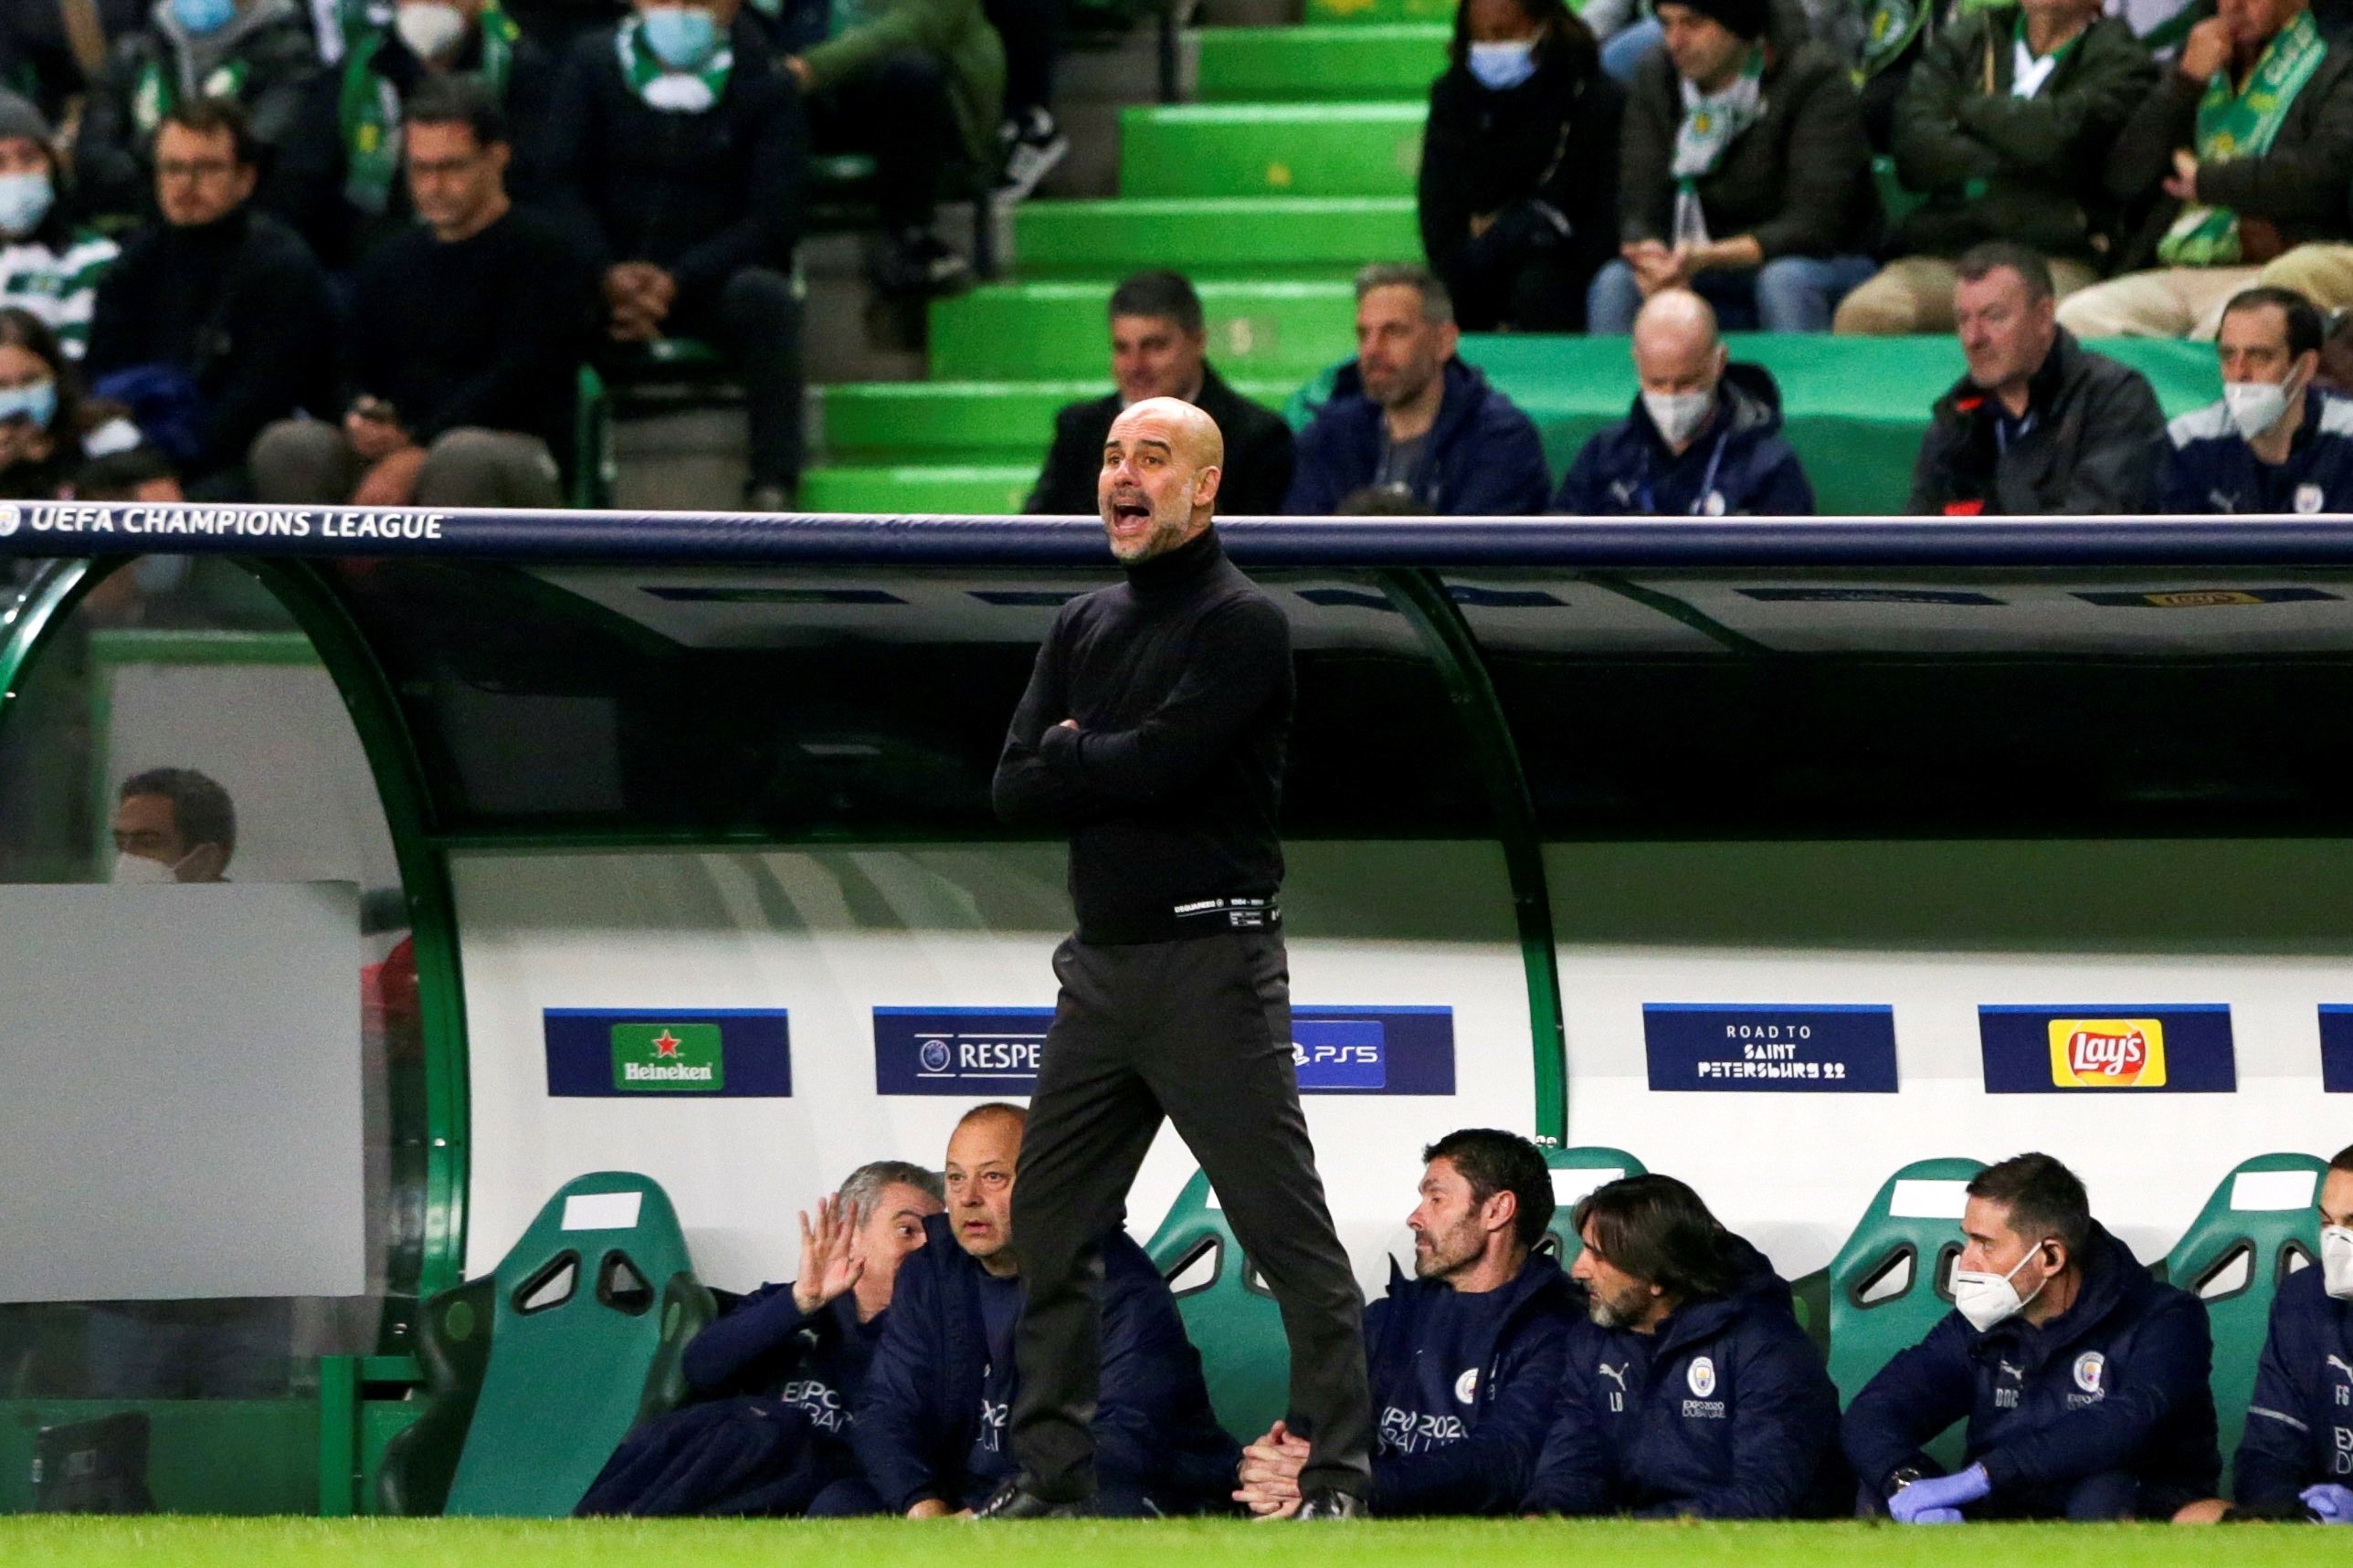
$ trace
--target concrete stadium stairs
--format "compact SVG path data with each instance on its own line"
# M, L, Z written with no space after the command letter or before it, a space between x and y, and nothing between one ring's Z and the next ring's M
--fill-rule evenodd
M1350 275L1368 260L1419 258L1413 194L1428 85L1441 68L1452 0L1309 0L1305 25L1202 29L1194 102L1121 110L1116 199L1028 202L1015 214L1008 278L930 309L928 380L828 385L813 392L813 467L806 476L802 504L814 510L980 512L1018 511L1039 469L1058 405L1109 390L1104 303L1116 279L1149 266L1178 267L1202 289L1213 363L1246 395L1274 406L1353 348Z

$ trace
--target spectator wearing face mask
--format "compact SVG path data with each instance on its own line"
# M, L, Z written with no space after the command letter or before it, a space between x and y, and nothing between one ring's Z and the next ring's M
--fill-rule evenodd
M70 369L49 329L26 310L0 308L0 498L10 500L47 500L66 493L83 460L78 406Z
M1844 1416L1841 1442L1869 1500L1906 1525L1986 1520L2161 1520L2212 1492L2220 1469L2207 1316L2196 1296L2159 1281L2090 1215L2084 1184L2055 1158L2029 1152L1983 1169L1968 1183L1949 1312L1920 1344L1899 1352L1857 1395ZM1946 1476L1923 1447L1960 1419L1968 1420L1964 1468Z
M2224 309L2216 346L2224 385L2221 401L2173 420L2168 429L2167 469L2159 498L2160 510L2174 514L2253 513L2339 514L2353 511L2353 400L2316 386L2324 328L2318 311L2303 298L2282 289L2256 288L2237 295Z
M1623 90L1601 71L1592 33L1560 0L1467 0L1457 9L1450 67L1432 85L1419 184L1420 235L1430 266L1446 282L1461 330L1577 331L1584 325L1584 295L1594 274L1615 252L1618 127L1624 105Z
M78 361L85 350L98 282L120 253L113 241L78 226L69 216L59 188L62 172L51 128L33 103L15 94L0 91L0 305L26 310L56 332L65 356Z
M301 0L156 0L148 26L127 34L114 46L105 79L91 89L74 150L79 187L85 208L95 214L131 217L149 210L154 137L174 107L201 99L227 99L244 106L254 144L269 153L262 205L297 220L313 209L321 152L304 136L314 84L322 70L315 34Z

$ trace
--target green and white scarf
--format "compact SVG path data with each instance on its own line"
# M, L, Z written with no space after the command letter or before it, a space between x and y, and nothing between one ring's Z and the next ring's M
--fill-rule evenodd
M178 106L181 95L176 75L160 57L150 60L141 70L133 89L132 109L133 121L142 140L152 139L166 117ZM232 59L215 68L202 82L199 97L242 100L242 90L250 69L247 61Z
M1898 58L1925 27L1932 6L1925 0L1875 0L1868 13L1859 67L1852 75L1858 86Z
M2014 23L2011 97L2028 100L2037 95L2084 35L2081 30L2046 55L2035 56L2028 41L2025 18L2022 10Z
M659 111L673 113L703 113L715 106L723 93L734 64L732 47L723 44L705 65L694 72L670 71L649 50L640 47L641 21L633 16L617 32L617 48L626 80L645 103Z
M2295 99L2321 66L2328 47L2306 10L2272 39L2258 60L2243 90L2233 89L2228 67L2214 74L2197 110L2195 148L2200 164L2261 155L2269 150ZM2186 205L2158 247L2158 258L2167 266L2193 267L2225 266L2238 263L2242 256L2239 216L2230 208L2192 203Z
M372 217L385 211L401 163L401 103L393 84L374 71L374 63L385 40L381 30L364 40L346 60L340 100L340 122L345 151L345 196L354 209ZM501 100L504 99L521 29L492 0L479 16L482 62L473 74Z
M1678 79L1684 115L1676 133L1671 172L1676 182L1672 244L1706 244L1709 239L1696 183L1715 170L1732 142L1762 117L1761 75L1764 63L1763 46L1752 47L1748 58L1732 82L1715 94L1704 94L1687 79Z

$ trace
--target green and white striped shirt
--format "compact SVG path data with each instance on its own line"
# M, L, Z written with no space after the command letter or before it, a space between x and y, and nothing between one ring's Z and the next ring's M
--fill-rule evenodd
M37 241L0 245L0 307L20 308L37 317L57 333L67 357L79 362L86 349L98 283L121 253L116 242L89 231L78 232L62 253Z

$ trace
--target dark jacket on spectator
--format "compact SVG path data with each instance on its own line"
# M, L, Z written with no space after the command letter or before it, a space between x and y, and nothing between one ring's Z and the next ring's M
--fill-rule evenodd
M1914 515L2129 514L2146 510L2154 496L2165 423L2153 389L2142 373L2084 349L2072 334L2060 328L2051 352L2031 382L2029 410L2033 425L2003 443L2003 410L1998 400L1965 377L1936 405L1915 463L1907 510Z
M53 124L65 118L69 100L84 91L82 74L65 30L59 0L16 0L0 7L0 82L35 100ZM107 38L119 38L144 25L149 8L148 0L98 0L97 12Z
M206 405L200 447L185 476L193 481L236 468L263 427L304 407L331 413L334 323L325 275L309 247L287 226L248 205L201 228L153 224L129 237L121 257L100 285L85 368L92 382L127 367L168 364L192 376Z
M706 296L744 267L788 268L803 220L808 146L807 121L800 94L768 50L757 28L739 16L730 37L735 62L719 102L702 113L664 112L643 102L624 76L613 30L582 38L564 66L549 113L545 171L548 199L572 236L576 253L596 277L619 261L647 261L662 267L675 278L681 297Z
M1778 389L1763 368L1734 363L1718 384L1715 406L1707 424L1680 455L1670 450L1638 395L1628 416L1596 433L1579 451L1550 510L1564 515L1812 515L1816 500L1798 458L1783 437Z
M1506 1514L1515 1510L1528 1485L1552 1417L1569 1320L1583 1305L1553 1256L1531 1255L1516 1276L1487 1298L1461 1298L1444 1281L1406 1278L1393 1261L1387 1296L1366 1307L1364 1333L1378 1433L1368 1501L1378 1516ZM1428 1325L1446 1307L1473 1299L1494 1311L1483 1340L1433 1347ZM1434 1370L1451 1395L1444 1408L1430 1409L1422 1364L1428 1352L1458 1352L1454 1360Z
M1540 47L1533 78L1501 92L1482 85L1462 64L1451 66L1432 83L1418 186L1419 226L1429 263L1462 299L1459 279L1484 247L1543 247L1556 251L1565 268L1586 279L1618 254L1617 185L1619 132L1624 108L1624 90L1599 69L1598 55L1579 36ZM1472 219L1492 216L1493 225L1474 239Z
M2277 1289L2237 1463L2234 1486L2238 1501L2251 1506L2293 1503L2301 1490L2318 1482L2353 1483L2353 1302L2327 1295L2322 1268L2310 1266L2288 1277Z
M925 1219L926 1244L902 1263L885 1329L856 1409L850 1437L867 1479L886 1510L899 1515L927 1497L961 1508L983 1497L1015 1466L1008 1449L995 1475L967 1473L979 1426L989 1353L978 1288L983 1267L956 1245L949 1218L937 1215ZM1105 1485L1138 1488L1166 1513L1225 1507L1240 1454L1212 1415L1198 1353L1187 1338L1167 1287L1140 1247L1121 1230L1103 1242L1102 1376L1093 1428L1099 1474Z
M975 169L993 171L999 153L997 139L1005 88L1006 66L1003 44L979 0L864 0L858 5L845 4L835 8L856 17L801 55L811 74L812 91L820 95L869 71L892 54L918 48L937 58L945 66L951 104L967 158Z
M1222 517L1279 514L1293 472L1293 435L1280 416L1240 395L1207 363L1197 405L1220 427L1226 458L1216 509ZM1052 446L1025 510L1030 513L1049 515L1094 515L1098 510L1097 485L1106 436L1124 405L1118 393L1105 397L1070 404L1058 412Z
M570 461L576 390L589 309L588 286L560 230L543 216L518 207L468 240L445 244L422 225L413 225L371 255L357 280L349 334L348 393L378 397L392 404L401 426L422 445L456 427L476 427L536 436L563 466Z
M2284 461L2275 466L2259 460L2220 402L2174 419L2168 426L2169 458L2158 501L2159 510L2174 514L2267 513L2353 513L2353 399L2315 388L2305 392L2303 416Z
M2008 8L1961 16L1929 42L1894 109L1893 148L1898 178L1927 198L1899 225L1894 253L1953 257L1989 238L2013 239L2049 256L2094 262L2106 247L2114 205L2106 196L2102 167L2124 121L2156 84L2158 67L2126 22L2099 17L2066 48L2033 98L2012 97L2015 11Z
M1437 418L1428 435L1413 488L1416 504L1436 516L1528 515L1542 512L1551 484L1534 422L1475 368L1456 358L1442 366L1443 395ZM1349 497L1375 481L1386 440L1382 409L1366 395L1354 361L1339 369L1332 392L1298 438L1296 469L1283 510L1289 515L1330 515Z
M1715 170L1695 183L1710 237L1718 241L1753 235L1767 261L1788 255L1820 257L1869 252L1876 242L1880 213L1859 106L1845 62L1801 35L1778 30L1771 37L1762 78L1762 116L1729 144ZM1619 235L1623 242L1656 239L1672 243L1676 183L1671 172L1676 133L1683 116L1677 73L1664 49L1657 49L1643 58L1630 86L1621 147Z
M2201 163L2197 183L2200 202L2232 208L2241 218L2242 245L2249 264L2265 261L2302 242L2342 240L2348 237L2347 172L2353 167L2353 46L2333 40L2315 73L2291 102L2267 153ZM2179 215L2182 205L2161 191L2177 149L2194 149L2196 111L2206 87L2168 67L2119 132L2106 167L2110 195L2140 221L2117 258L2116 271L2156 267L2158 244Z
M849 1414L861 1387L888 1314L859 1323L854 1293L846 1293L811 1314L799 1311L788 1283L767 1285L731 1304L687 1345L681 1366L694 1401L632 1429L577 1506L577 1514L654 1517L800 1514L822 1486L858 1473L848 1441Z
M1556 1413L1523 1511L1585 1516L1610 1513L1732 1519L1825 1517L1852 1509L1853 1488L1837 1451L1838 1398L1820 1355L1796 1320L1789 1288L1745 1239L1727 1237L1738 1255L1736 1283L1727 1295L1684 1303L1647 1335L1575 1319L1569 1326Z
M311 124L314 86L322 72L313 26L301 0L257 0L216 34L191 39L175 17L169 0L157 0L146 28L122 36L113 47L106 79L90 92L74 152L79 199L93 214L128 216L147 212L153 205L153 139L164 115L181 100L209 96L232 96L247 109L256 139L269 150L259 192L260 204L297 223L314 207L327 151L304 132Z
M2193 1295L2158 1281L2123 1244L2095 1224L2078 1258L2084 1271L2079 1295L2067 1310L2038 1327L2017 1314L1979 1334L1957 1310L1947 1314L1920 1344L1899 1352L1857 1395L1843 1419L1843 1447L1865 1489L1884 1498L1896 1470L1937 1471L1922 1447L1953 1423L1967 1417L1967 1459L1983 1467L1993 1488L1987 1510L2008 1516L2059 1513L2070 1490L2095 1476L2122 1473L2138 1481L2141 1516L2164 1519L2185 1502L2213 1494L2220 1472L2216 1421L2210 1383L2211 1340L2204 1308Z

